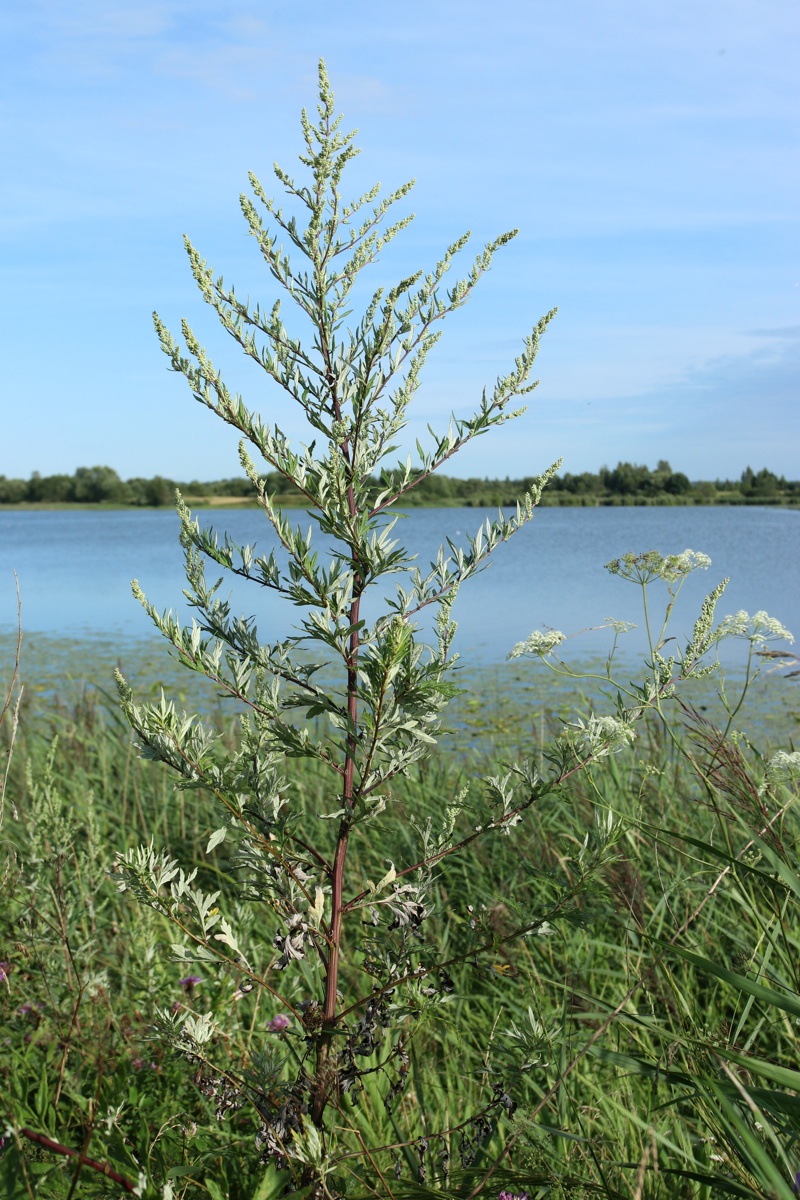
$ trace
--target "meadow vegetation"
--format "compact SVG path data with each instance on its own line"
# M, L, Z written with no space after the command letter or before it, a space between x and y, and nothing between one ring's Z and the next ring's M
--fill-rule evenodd
M254 175L241 209L273 281L313 329L308 348L284 324L279 302L265 309L243 302L186 241L192 276L229 336L306 414L313 440L298 450L230 390L186 321L179 343L155 316L161 347L198 402L241 432L240 464L281 549L265 555L201 524L177 496L191 624L157 608L134 580L133 590L180 667L218 699L198 715L116 672L118 704L93 692L26 711L13 670L2 715L6 757L3 775L2 1135L0 1185L11 1200L133 1194L155 1200L245 1200L444 1197L791 1197L799 1181L797 792L800 752L754 745L741 731L749 689L764 664L786 664L791 634L766 612L717 614L727 581L712 586L687 639L675 640L672 621L687 577L712 565L702 552L623 554L606 569L640 593L649 649L635 680L614 656L581 674L562 657L563 632L539 629L508 653L518 669L585 689L554 722L539 704L510 709L459 668L456 593L530 518L558 463L531 482L511 513L484 522L464 548L448 542L426 570L394 536L394 513L466 443L517 415L551 311L532 328L510 372L407 462L389 466L441 321L461 307L514 232L496 238L450 288L443 281L468 238L457 239L434 268L373 292L360 319L349 312L355 280L412 218L386 221L411 184L376 203L378 187L348 205L339 184L356 148L341 130L323 63L316 121L302 113L304 185L276 166L275 175L306 224L269 197ZM231 576L280 594L294 610L296 635L265 644L252 617L234 615L220 585ZM303 495L308 515L295 527L251 455ZM717 652L732 641L743 647L742 674L726 677ZM415 617L427 607L437 613L433 645L420 642ZM712 686L716 708L701 713L691 702L695 685ZM610 621L614 648L626 628Z
M356 1158L348 1196L466 1196L510 1145L481 1194L495 1198L502 1189L544 1197L788 1197L800 1163L797 1052L800 1015L797 785L788 778L763 791L769 749L716 738L724 709L704 714L681 713L682 733L696 762L692 764L651 721L636 744L606 760L603 771L575 776L544 804L530 810L516 837L470 847L432 894L442 952L452 955L464 944L468 911L484 906L498 939L484 970L466 962L451 973L454 991L414 1038L405 1093L390 1115L379 1086L371 1086L341 1120L392 1146L384 1191L359 1183ZM165 919L134 904L110 882L114 853L153 838L190 867L225 906L238 888L223 844L207 855L211 798L202 791L176 791L169 770L142 759L110 698L78 684L59 698L25 696L8 780L3 842L0 1094L5 1125L0 1194L14 1200L75 1196L119 1196L120 1183L77 1160L81 1153L152 1196L278 1200L288 1176L267 1172L253 1152L257 1121L253 1110L224 1111L201 1074L156 1036L160 1009L214 1013L226 1027L213 1052L220 1080L242 1078L254 1053L304 1046L304 1030L261 991L238 997L234 983L211 970L186 971L160 949L171 939ZM439 818L444 798L524 753L540 756L576 709L522 663L532 689L514 699L488 685L480 705L473 691L457 700L443 756L401 780L399 818L378 853L404 864L411 852L409 825ZM599 814L611 812L623 831L594 887L546 937L506 939L519 905L546 903ZM459 1131L431 1141L426 1185L420 1183L418 1115L430 1130L450 1130L490 1101L496 1080L509 1081L509 1055L527 1042L529 1060L510 1066L516 1111L497 1122L468 1170L459 1170ZM312 763L290 763L292 795L312 815L325 799L326 778ZM256 921L249 953L266 963L276 956L266 929ZM232 744L237 726L220 714L214 722ZM710 785L695 766L714 763ZM6 714L4 747L9 745L13 707ZM445 1147L455 1169L441 1169Z

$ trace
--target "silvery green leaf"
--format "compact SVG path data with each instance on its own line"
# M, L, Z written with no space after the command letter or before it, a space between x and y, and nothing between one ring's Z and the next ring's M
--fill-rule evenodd
M211 1040L218 1026L213 1014L208 1013L197 1017L192 1014L187 1015L182 1027L183 1033L195 1044L199 1046Z
M239 943L228 921L223 918L219 921L222 931L213 935L215 941L219 941L227 945L238 955L241 953Z
M319 1171L325 1166L324 1145L319 1131L307 1113L303 1114L301 1128L294 1135L291 1145L291 1157L301 1162L313 1166Z
M221 827L212 834L209 839L206 848L206 852L207 854L226 839L227 832L227 827Z
M375 896L386 887L393 883L397 876L393 862L387 872L376 885L367 879L366 884L371 896Z

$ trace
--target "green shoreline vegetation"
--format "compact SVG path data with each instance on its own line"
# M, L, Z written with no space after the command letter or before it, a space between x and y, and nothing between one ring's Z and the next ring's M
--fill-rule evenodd
M439 1170L432 1190L421 1188L413 1118L422 1106L434 1128L453 1125L448 1098L457 1093L471 1113L496 1080L483 1070L486 1042L506 1031L530 1044L531 1065L517 1080L532 1079L541 1122L516 1121L517 1145L481 1194L495 1200L502 1190L551 1197L624 1197L649 1149L660 1170L647 1172L651 1200L708 1200L721 1193L758 1200L790 1194L796 1156L783 1150L797 1130L797 884L792 872L800 827L789 793L774 835L745 857L739 853L765 824L761 783L768 746L759 745L760 773L712 733L724 712L687 715L688 737L712 739L704 753L719 758L718 785L707 795L697 774L653 724L643 731L640 744L612 757L602 775L573 777L551 802L534 808L520 837L474 845L447 882L437 878L431 900L456 950L465 942L464 897L493 924L497 948L492 970L453 969L449 1021L430 1022L415 1039L404 1098L391 1115L370 1080L354 1116L399 1148L390 1181L395 1198L465 1198L498 1156L496 1134L449 1188ZM188 971L153 949L166 935L166 918L134 904L108 880L112 854L153 838L198 870L199 884L228 898L235 886L224 845L208 853L210 795L176 788L167 768L142 759L111 697L79 681L95 674L75 645L73 686L44 697L31 685L42 664L29 660L6 789L3 866L8 887L0 890L1 1021L5 1042L0 1087L18 1128L42 1133L38 1143L11 1133L0 1156L0 1194L12 1200L66 1200L76 1177L75 1159L62 1152L92 1140L88 1159L105 1169L83 1168L78 1195L101 1199L115 1178L134 1186L143 1162L146 1200L281 1200L287 1174L271 1177L247 1149L254 1132L246 1109L220 1120L219 1095L153 1034L167 1011L232 1013L233 1028L216 1049L223 1081L255 1052L256 1003L209 967ZM408 824L438 819L442 802L503 760L525 752L542 755L572 708L531 664L515 664L522 688L514 700L502 685L473 706L465 695L461 731L439 763L420 763L399 786L403 817L376 853L404 863L410 850ZM596 824L598 806L627 829L594 889L552 935L508 943L505 936L520 903L560 879L568 849ZM313 815L328 795L321 769L295 758L284 769L295 800ZM302 1042L270 996L266 998L276 1054ZM745 1064L756 1071L747 1094L752 1114L729 1078ZM231 747L239 741L235 722L218 709L213 725ZM683 916L699 908L719 880L694 927L674 944ZM268 960L273 952L257 921L252 930L253 951ZM0 757L9 752L13 728L0 720ZM749 729L759 704L751 690L743 720ZM442 1144L459 1161L456 1134ZM371 1195L354 1180L353 1200Z
M693 481L662 459L654 469L621 461L613 470L603 466L597 473L555 474L540 499L540 506L745 505L800 506L800 481L789 481L765 468L755 472L748 465L738 480ZM111 466L79 467L73 475L61 474L46 476L34 471L29 480L0 476L0 506L17 508L126 507L163 507L173 505L176 487L192 507L257 507L252 482L244 476L206 482L196 480L181 482L160 476L123 480ZM533 476L519 479L458 478L438 475L422 479L403 500L406 507L510 507L533 486ZM304 503L299 491L276 470L265 475L267 493L282 507L300 507ZM376 495L387 483L376 477L373 485Z

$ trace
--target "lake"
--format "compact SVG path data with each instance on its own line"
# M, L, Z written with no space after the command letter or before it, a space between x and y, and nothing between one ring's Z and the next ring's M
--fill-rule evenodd
M688 634L703 597L723 576L732 579L717 614L764 609L800 636L800 511L745 507L597 508L544 508L509 544L500 546L487 570L464 585L453 613L459 624L456 648L467 661L480 665L501 663L513 645L537 628L554 627L569 635L602 623L607 616L640 623L639 589L606 573L604 563L626 552L657 549L666 554L692 548L712 557L712 569L692 575L683 592L674 633ZM38 634L58 639L98 639L134 644L155 637L149 620L130 594L130 579L137 577L149 598L160 608L171 607L186 615L177 517L172 510L0 511L0 634L12 634L16 618L13 571L20 577L25 635L34 643ZM419 562L425 568L446 535L461 544L495 509L413 509L396 527L395 536L418 551ZM256 615L262 641L289 635L297 610L255 586L236 581L232 593L237 610ZM255 542L262 553L276 544L270 528L258 509L199 510L202 523L228 529L235 542ZM608 631L594 631L575 639L573 652L583 657L603 655L609 646ZM626 656L639 655L644 646L640 629L624 639ZM323 557L327 548L324 537L316 543ZM297 517L305 529L308 519L298 510Z

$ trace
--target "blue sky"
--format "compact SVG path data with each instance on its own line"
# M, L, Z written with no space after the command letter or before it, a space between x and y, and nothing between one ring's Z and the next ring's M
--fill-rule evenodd
M239 474L235 435L194 402L182 380L168 372L150 324L154 307L175 331L185 315L247 401L298 439L304 435L298 415L241 360L198 296L182 249L183 232L236 290L268 304L275 295L239 213L238 198L252 169L272 192L273 159L293 170L299 148L299 108L315 103L316 59L324 55L347 128L358 126L362 153L349 175L352 193L379 179L386 189L414 176L413 225L374 268L370 283L389 282L435 262L446 244L470 228L477 245L510 226L521 229L467 308L454 315L429 366L409 431L410 439L471 409L483 388L508 369L526 331L552 305L560 309L543 342L536 374L542 379L524 418L475 443L452 466L453 474L514 476L538 471L559 455L573 472L627 459L653 465L664 457L693 478L737 476L747 464L800 478L800 261L798 257L800 14L796 0L575 0L558 6L539 0L412 0L380 10L373 0L269 2L27 0L0 13L3 187L0 191L0 337L3 348L1 473L23 477L105 462L126 476L161 474L185 480Z

